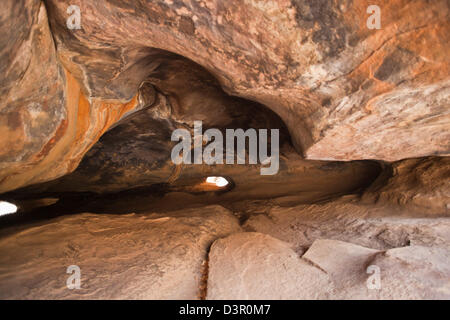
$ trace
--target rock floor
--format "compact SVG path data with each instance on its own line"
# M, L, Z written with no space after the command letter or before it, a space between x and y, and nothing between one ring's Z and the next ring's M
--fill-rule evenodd
M365 204L355 197L347 196L320 204L281 207L275 200L263 207L257 202L247 203L245 219L240 212L216 205L160 213L98 214L88 213L68 215L26 225L14 226L0 230L0 299L450 299L450 216L420 215L390 209L382 205ZM81 271L81 289L67 289L66 282L71 275L66 272L69 265L78 265Z

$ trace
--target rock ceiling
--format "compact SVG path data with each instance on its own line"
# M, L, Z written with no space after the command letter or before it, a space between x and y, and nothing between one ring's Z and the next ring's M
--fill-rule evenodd
M152 119L148 127L161 137L173 126L192 126L192 120L202 120L212 127L232 125L263 126L271 121L281 121L296 152L308 160L355 160L372 159L390 161L433 155L449 155L449 91L449 1L378 1L382 11L382 29L369 30L366 26L368 1L227 1L227 6L221 1L55 1L19 0L2 1L0 20L3 34L1 48L0 128L2 135L0 154L0 193L55 179L75 170L84 156L107 130L142 109L153 108ZM67 26L67 9L70 4L78 4L81 14L81 29L70 30ZM167 145L157 143L143 157L158 167L165 156L157 152L167 149ZM125 135L135 135L131 129L119 129Z

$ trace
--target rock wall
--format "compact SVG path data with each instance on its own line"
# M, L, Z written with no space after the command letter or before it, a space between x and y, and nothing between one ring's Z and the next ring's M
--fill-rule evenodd
M38 1L9 1L2 1L1 18L2 34L10 34L2 40L2 69L0 81L2 85L0 96L0 131L2 138L0 142L0 193L27 185L55 179L74 170L78 165L84 155L107 129L129 111L140 109L137 95L128 102L88 98L82 91L77 81L64 67L58 58L52 35L49 28L45 6Z
M165 54L153 48L158 48L184 56L205 67L219 80L226 92L264 104L280 115L289 129L296 147L306 158L330 160L379 159L391 161L429 155L449 155L449 93L449 59L446 53L449 48L449 1L376 1L381 10L381 30L369 30L366 24L369 14L365 13L372 1L249 1L226 1L139 1L129 4L107 1L47 1L53 34L56 40L59 53L66 66L79 80L93 97L129 99L134 95L138 86L158 65L158 57ZM82 30L71 31L66 28L66 7L72 3L80 6L82 17Z
M18 204L20 213L0 217L0 299L450 299L450 275L450 143L450 2L446 0L209 0L95 0L1 0L0 5L0 198ZM202 120L205 128L280 129L280 167L277 176L260 176L260 165L175 165L170 158L172 131L177 128L193 129L194 120ZM80 266L82 283L78 291L67 288L67 266ZM374 3L381 8L381 28L369 30L367 8ZM72 29L67 24L69 5L80 8L80 28ZM204 181L210 175L227 177L229 184L223 190ZM375 288L369 270L381 272Z
M388 203L399 209L407 209L413 212L426 212L430 214L439 215L445 214L450 212L450 159L447 157L431 157L427 158L411 159L395 162L391 168L387 168L363 195L363 201L367 203Z

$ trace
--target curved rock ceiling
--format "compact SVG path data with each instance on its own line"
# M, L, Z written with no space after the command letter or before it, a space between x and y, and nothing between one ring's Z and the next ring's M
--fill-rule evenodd
M349 299L448 298L450 226L450 44L450 4L448 0L376 0L382 12L380 29L367 28L368 8L374 1L362 0L133 0L1 0L0 7L0 200L17 204L19 213L0 217L0 298L118 298L227 299L231 297ZM196 121L202 121L203 131L215 128L224 135L227 129L279 129L279 166L277 175L260 175L261 164L175 164L170 155L176 143L170 138L176 128L194 134ZM86 264L87 285L82 293L46 289L66 276L59 273L70 259ZM367 292L365 267L373 262L385 268L383 290ZM68 28L69 5L80 7L80 29ZM228 183L224 188L207 182L206 177L220 177ZM39 284L28 268L29 261L37 261ZM96 270L103 270L113 280L101 282ZM277 145L271 137L268 148Z
M135 1L131 3L119 1L65 1L9 0L2 2L2 32L10 35L2 40L1 106L2 150L0 157L0 192L53 179L75 170L84 155L107 129L125 115L143 108L143 103L138 96L138 88L163 65L180 55L200 65L212 74L226 93L263 104L281 117L289 131L295 150L307 159L330 160L350 160L373 159L391 161L429 155L449 155L449 57L449 10L448 1L378 1L383 13L382 30L369 30L366 25L368 1L232 1L225 4L221 1ZM70 31L66 25L69 4L78 4L82 13L82 29ZM176 101L172 96L171 103L190 114L189 101ZM180 91L189 91L193 83L172 83ZM44 83L38 80L43 77L52 80Z

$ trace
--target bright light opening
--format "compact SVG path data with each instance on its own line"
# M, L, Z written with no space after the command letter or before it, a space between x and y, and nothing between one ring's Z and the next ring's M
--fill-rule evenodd
M209 183L214 184L218 187L223 187L229 184L228 180L223 177L219 177L211 176L212 177L207 177L206 182Z
M17 212L17 206L11 203L4 201L0 201L0 216L1 216L14 213Z

